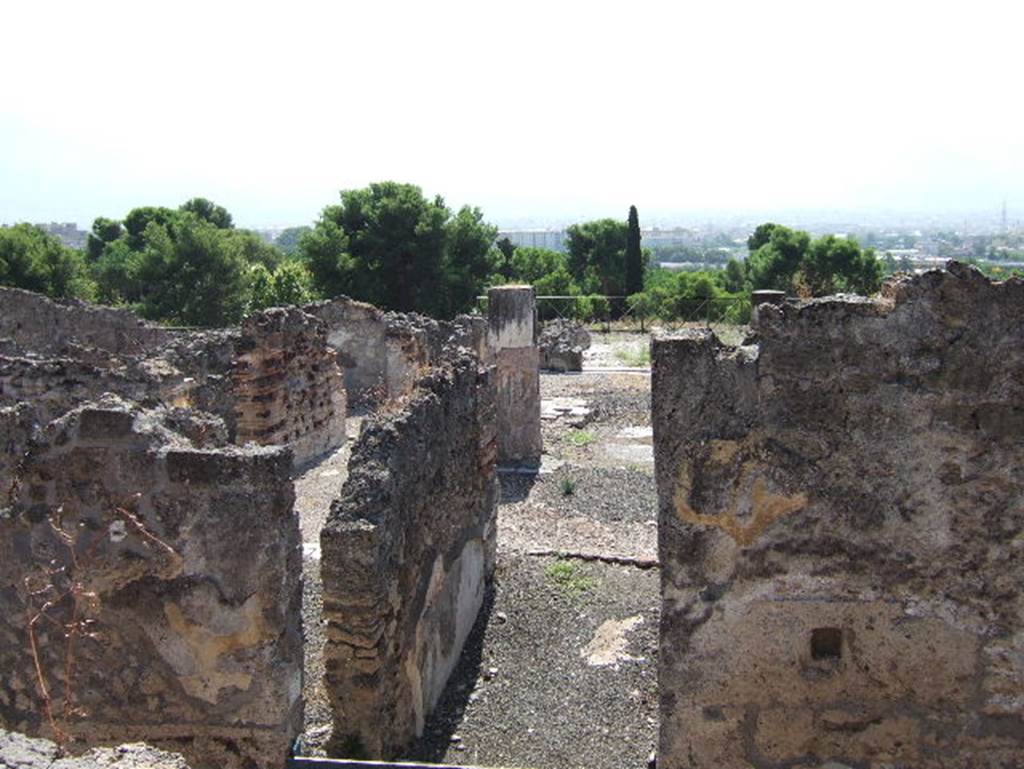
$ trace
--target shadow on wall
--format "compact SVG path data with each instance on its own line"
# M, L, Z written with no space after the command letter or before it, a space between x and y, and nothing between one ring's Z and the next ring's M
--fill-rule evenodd
M492 579L487 585L483 603L474 625L466 641L459 661L435 709L427 719L423 735L409 748L407 760L434 763L443 762L452 737L461 723L476 683L480 678L482 665L484 640L491 616L495 599L495 585Z

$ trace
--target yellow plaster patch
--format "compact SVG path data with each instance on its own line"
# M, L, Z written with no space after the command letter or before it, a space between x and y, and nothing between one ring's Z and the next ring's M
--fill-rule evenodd
M188 695L216 704L220 690L232 686L246 691L252 683L252 673L219 670L218 661L221 656L242 648L255 645L261 640L264 630L260 602L258 596L254 594L240 607L244 629L228 634L218 634L201 625L191 623L184 615L179 606L173 603L166 604L164 608L166 617L171 630L181 638L194 658L198 669L196 673L178 677Z
M775 494L769 491L762 477L754 479L750 502L752 514L748 523L741 522L739 512L743 494L739 490L735 491L730 509L720 514L714 515L703 514L693 509L688 501L693 487L686 461L680 468L674 500L678 516L688 523L718 528L724 531L740 546L747 546L756 541L769 525L783 517L804 508L807 503L807 496L803 492L790 496ZM712 445L712 460L717 462L724 457L726 462L734 456L740 448L739 442L720 441ZM748 461L741 466L738 478L753 472L754 461Z

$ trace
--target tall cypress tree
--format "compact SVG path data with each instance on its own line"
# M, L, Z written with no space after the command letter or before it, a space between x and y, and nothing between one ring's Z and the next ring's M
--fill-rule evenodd
M625 256L625 286L627 296L643 291L644 266L641 248L641 237L636 206L631 206L629 210L627 238Z

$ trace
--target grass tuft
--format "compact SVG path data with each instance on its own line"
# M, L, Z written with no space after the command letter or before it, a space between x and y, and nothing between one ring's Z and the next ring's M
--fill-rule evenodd
M567 435L567 440L575 446L580 447L586 446L592 443L596 440L596 435L593 431L583 430L572 430Z
M596 581L583 573L578 565L566 559L560 558L547 568L547 575L562 592L570 597L576 597L596 587Z
M647 345L640 347L632 347L622 348L615 351L615 355L627 366L632 367L649 367L651 364L650 347Z

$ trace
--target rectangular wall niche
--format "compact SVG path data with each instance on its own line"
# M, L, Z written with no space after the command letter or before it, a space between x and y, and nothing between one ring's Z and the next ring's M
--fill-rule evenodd
M842 631L838 628L827 628L816 628L812 630L810 642L812 660L839 660L842 655Z

